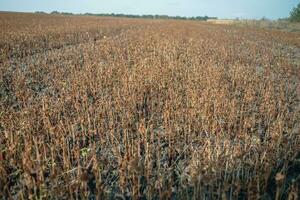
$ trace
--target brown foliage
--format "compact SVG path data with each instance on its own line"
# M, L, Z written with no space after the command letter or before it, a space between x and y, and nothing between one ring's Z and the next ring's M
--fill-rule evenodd
M20 198L94 198L171 198L219 199L258 198L269 196L273 198L294 197L297 193L297 184L299 173L299 128L300 114L299 99L300 95L299 78L299 34L243 28L187 21L118 19L93 17L57 16L0 13L0 55L0 196Z

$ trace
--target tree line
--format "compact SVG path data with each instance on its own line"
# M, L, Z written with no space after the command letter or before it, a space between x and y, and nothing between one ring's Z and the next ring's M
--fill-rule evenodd
M154 19L169 19L188 20L198 20L205 21L209 19L217 19L217 17L201 16L190 17L182 16L178 16L160 15L143 15L125 14L117 14L113 13L109 14L96 14L92 13L76 14L68 12L62 12L54 11L48 14L63 15L75 15L94 16L99 16L112 17L135 18ZM38 11L35 13L42 14L47 14L47 13L39 11Z

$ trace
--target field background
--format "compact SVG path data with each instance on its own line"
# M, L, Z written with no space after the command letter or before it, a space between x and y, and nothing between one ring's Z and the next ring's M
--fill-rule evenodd
M272 20L264 19L258 20L234 19L236 20L230 19L208 19L207 21L213 24L224 24L235 25L245 27L253 27L263 29L269 29L280 30L288 32L299 32L300 30L300 23L293 22L289 22L291 21L285 19L279 20Z
M299 198L300 144L300 108L299 104L300 90L300 33L263 29L252 26L237 26L195 21L167 20L152 20L100 17L50 15L18 13L0 13L0 193L0 199L12 198L21 199L36 198L47 199L51 198L68 199L73 198L108 199L245 199L295 199Z

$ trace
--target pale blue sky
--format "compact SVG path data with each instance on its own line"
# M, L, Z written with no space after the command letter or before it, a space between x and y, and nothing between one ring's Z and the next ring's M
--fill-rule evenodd
M202 16L206 15L211 16L215 16L219 18L260 18L264 16L271 19L275 19L285 17L287 17L292 8L296 6L299 2L299 0L110 0L106 1L102 0L0 0L0 11L17 11L28 12L41 11L50 12L55 10L63 12L83 13L87 12L96 13L112 13L135 14L164 14L173 16L177 15L184 16Z

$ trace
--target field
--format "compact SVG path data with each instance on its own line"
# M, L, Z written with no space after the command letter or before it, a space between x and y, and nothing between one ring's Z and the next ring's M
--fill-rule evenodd
M299 200L300 183L300 33L227 25L195 21L130 19L120 18L10 13L2 12L0 18L0 199L286 199Z
M299 32L300 30L300 23L294 23L290 22L287 20L280 20L274 21L266 19L256 20L224 20L212 19L207 20L207 21L213 24L226 24L239 26L246 27L252 27L264 29L269 29L280 30L288 32Z

